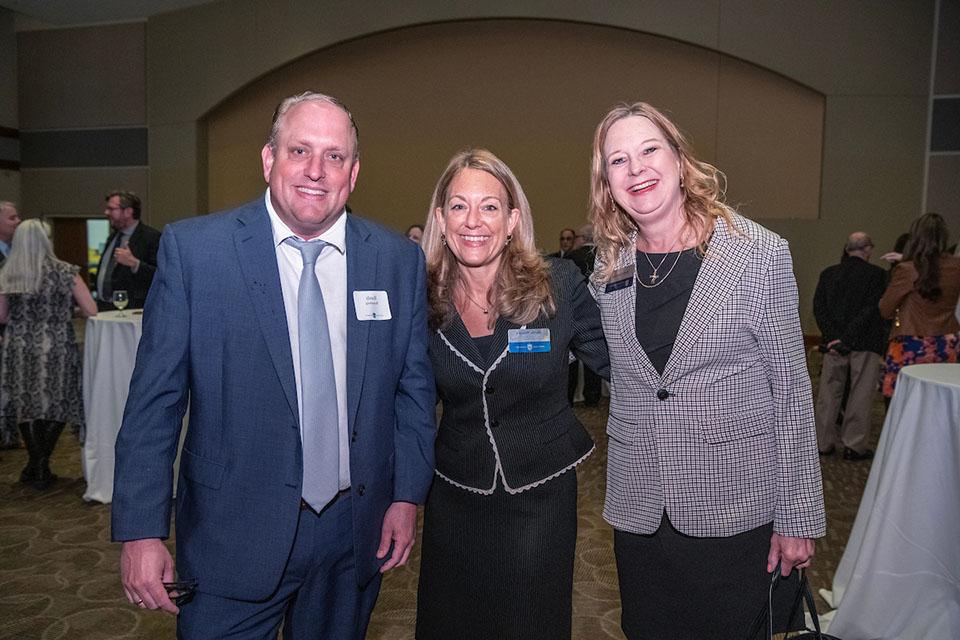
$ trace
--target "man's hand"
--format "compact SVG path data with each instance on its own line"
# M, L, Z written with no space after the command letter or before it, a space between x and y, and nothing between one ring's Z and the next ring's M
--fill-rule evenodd
M405 565L415 541L417 505L406 502L395 502L390 505L385 514L382 527L381 540L376 556L379 560L387 556L392 542L393 546L393 551L390 557L380 568L380 572L384 573L395 567Z
M161 609L175 615L179 613L179 609L170 599L162 583L174 581L174 563L170 554L161 540L157 538L150 538L124 542L121 551L121 579L125 594L129 602L147 609Z
M767 569L768 573L774 570L779 559L781 566L781 574L785 577L789 575L794 568L805 568L811 565L815 550L813 539L783 536L773 532L770 546Z
M119 247L114 250L114 258L119 264L135 269L139 266L140 262L138 258L134 255L128 247Z

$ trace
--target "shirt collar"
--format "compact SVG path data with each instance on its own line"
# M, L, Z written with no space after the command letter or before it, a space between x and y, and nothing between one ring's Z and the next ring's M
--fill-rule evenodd
M291 230L280 218L272 204L270 196L270 188L268 187L265 193L265 204L271 223L274 245L278 246L291 236L303 239ZM336 248L341 254L345 254L346 226L347 213L345 208L332 226L317 238Z
M10 251L10 246L5 242L1 240L0 241L0 251L4 256L8 256Z

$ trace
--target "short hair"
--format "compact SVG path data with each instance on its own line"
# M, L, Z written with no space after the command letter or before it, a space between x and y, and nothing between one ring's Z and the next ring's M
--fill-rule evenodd
M854 232L849 236L845 245L844 250L847 253L864 249L868 247L872 247L874 244L870 236L864 232Z
M516 176L504 162L487 149L462 150L452 158L436 184L427 215L424 234L421 244L427 260L429 320L430 326L435 329L445 327L453 316L452 295L462 278L458 261L447 246L435 214L436 209L443 209L449 195L449 188L455 177L465 169L484 171L498 180L507 194L506 208L519 210L518 220L506 248L501 255L498 273L491 296L492 307L502 316L516 324L525 324L534 320L542 313L550 317L557 311L549 280L549 267L537 251L530 205Z
M332 96L312 91L306 91L283 99L276 108L273 115L271 129L267 142L272 151L276 151L279 134L283 120L288 111L298 104L306 102L320 102L329 104L342 110L347 116L350 122L353 136L354 150L354 159L358 159L360 154L359 141L359 130L352 114L342 101Z
M17 209L17 207L15 203L10 201L0 201L0 212L4 209L9 208Z
M577 235L582 238L586 242L593 243L594 239L594 228L592 224L586 223L579 228Z
M424 230L424 226L420 224L412 224L407 228L406 233L408 233L414 229L419 229L422 233Z
M108 202L111 198L115 196L119 198L120 206L124 208L131 208L133 211L133 218L139 220L141 216L141 200L133 191L116 190L110 192L105 196L104 200Z

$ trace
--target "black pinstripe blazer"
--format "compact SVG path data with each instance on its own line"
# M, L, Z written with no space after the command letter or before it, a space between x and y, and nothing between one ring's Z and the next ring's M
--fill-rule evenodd
M488 494L493 492L499 479L507 491L515 494L545 482L574 467L594 450L593 442L571 410L567 401L568 354L569 350L605 379L609 373L609 362L597 307L582 275L572 261L548 258L557 311L553 318L540 317L526 328L547 328L550 332L551 351L540 353L508 353L508 330L520 327L500 317L496 323L489 360L482 358L458 314L448 326L432 335L429 349L443 411L436 443L436 472L441 478L467 490Z
M671 353L662 375L658 374L635 336L636 285L607 292L604 283L593 282L610 350L611 382L607 490L603 517L616 528L646 535L657 530L664 508L678 531L695 537L730 536L773 521L776 533L798 537L819 537L825 534L825 517L814 424L811 386L806 364L798 311L798 294L787 243L776 234L740 216L734 216L739 235L718 219ZM619 255L618 269L635 265L633 244Z

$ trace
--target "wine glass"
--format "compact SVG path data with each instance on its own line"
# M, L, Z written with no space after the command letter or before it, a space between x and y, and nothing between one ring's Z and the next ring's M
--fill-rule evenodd
M121 312L120 316L125 317L124 309L128 306L129 300L126 290L115 290L112 294L112 304Z

